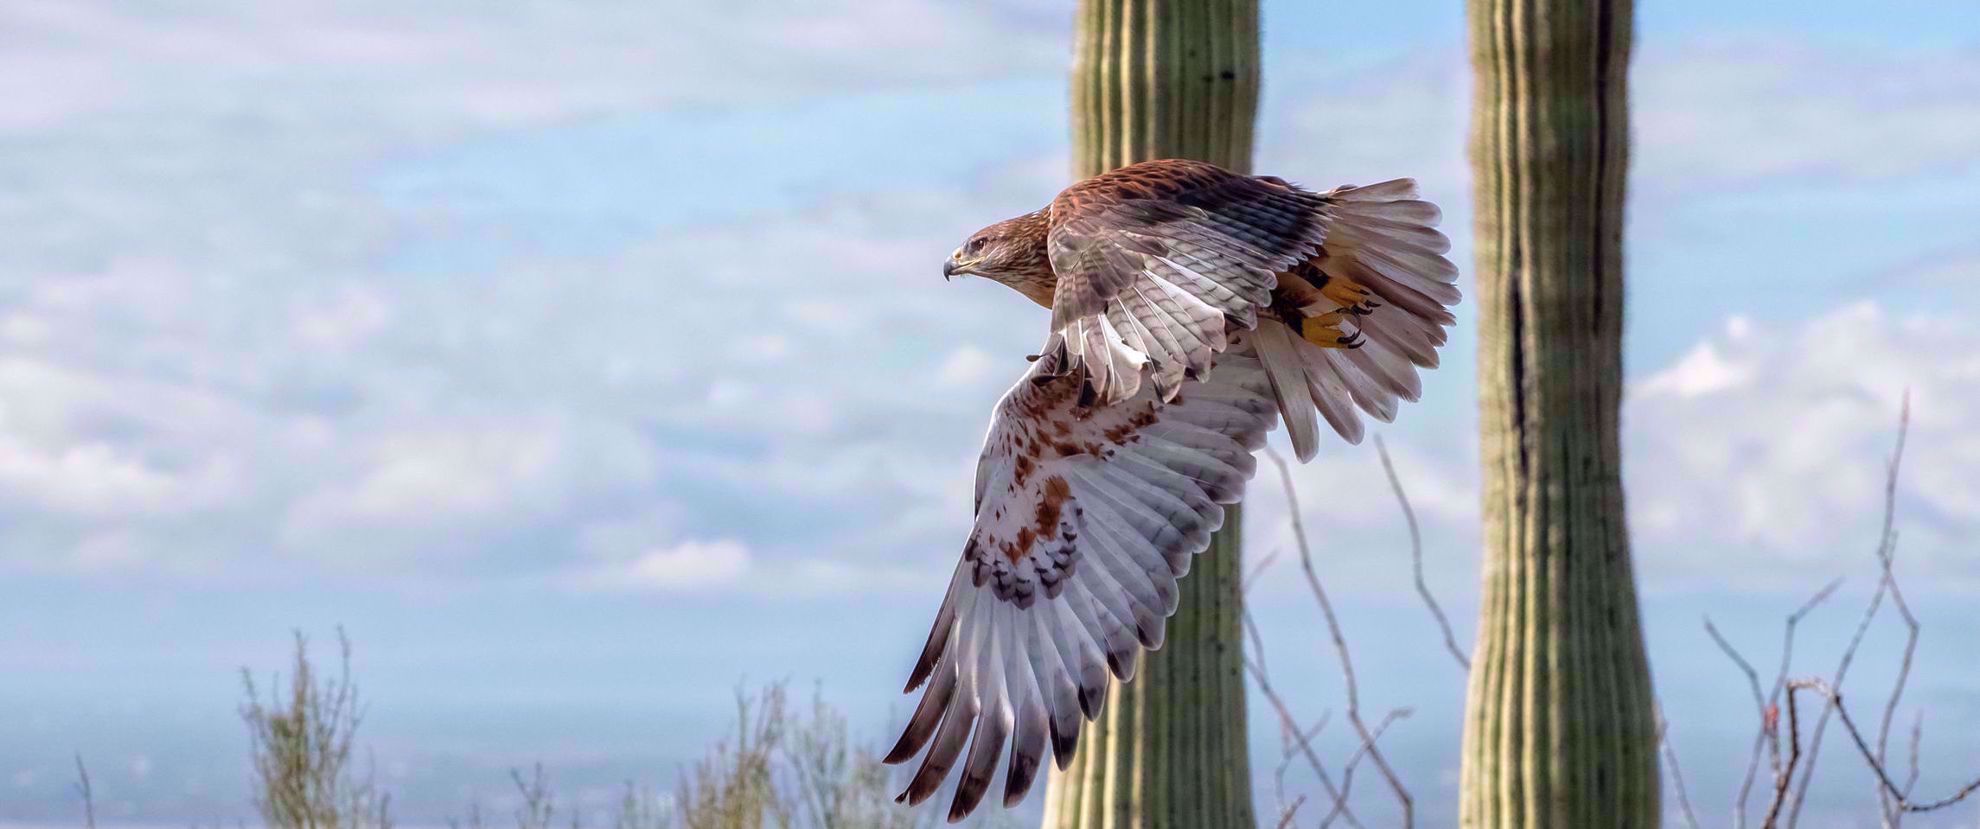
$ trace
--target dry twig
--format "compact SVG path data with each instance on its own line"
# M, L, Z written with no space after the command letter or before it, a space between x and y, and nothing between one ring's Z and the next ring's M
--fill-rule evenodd
M1262 645L1254 645L1254 652L1260 655L1258 660L1247 657L1244 663L1263 695L1278 715L1283 732L1293 735L1290 739L1297 744L1286 748L1289 755L1295 748L1306 760L1330 798L1337 799L1341 796L1333 778L1311 744L1311 735L1301 729L1290 708L1271 684L1269 676L1262 667ZM1324 714L1320 722L1312 731L1316 734L1325 724L1327 718ZM1362 825L1350 814L1345 817L1351 825L1357 827Z
M1288 807L1285 800L1285 776L1293 761L1300 755L1299 748L1310 748L1311 741L1325 728L1331 715L1331 711L1324 711L1319 719L1310 729L1300 732L1283 724L1281 728L1282 744L1282 754L1274 773L1274 785L1275 801L1280 807L1281 814L1288 814L1306 800L1303 794Z
M1892 603L1906 627L1906 639L1898 672L1883 711L1878 734L1876 757L1880 766L1886 764L1888 740L1892 722L1908 681L1912 666L1921 626L1910 610L1893 573L1893 557L1896 541L1894 522L1898 470L1908 433L1909 415L1909 395L1907 391L1902 405L1897 440L1889 463L1884 492L1884 516L1881 537L1879 564L1882 583L1888 591ZM1887 826L1896 827L1901 821L1902 812L1893 811L1893 802L1879 788L1879 797ZM1914 750L1914 774L1916 767Z
M1920 775L1920 767L1919 758L1922 739L1922 724L1924 716L1924 712L1922 708L1915 712L1914 722L1911 734L1909 756L1909 772L1903 790L1907 798L1913 790Z
M96 829L93 790L89 774L78 752L75 756L75 762L78 774L78 781L76 789L83 803L85 818L84 829Z
M1240 584L1240 591L1247 596L1258 579L1280 555L1282 551L1276 548L1262 557L1259 561L1243 579Z
M1320 829L1331 826L1334 819L1346 810L1346 799L1351 791L1354 770L1362 758L1368 756L1374 750L1374 741L1379 739L1393 722L1410 716L1413 712L1412 708L1404 707L1391 710L1377 725L1373 731L1372 739L1362 744L1350 757L1343 769L1341 791L1328 815L1319 823Z
M1409 532L1415 589L1439 625L1446 649L1463 670L1469 672L1470 659L1459 646L1447 616L1428 588L1424 576L1421 533L1411 504L1396 472L1381 436L1377 435L1374 439L1376 450L1386 476L1405 518Z
M1706 632L1748 678L1749 687L1756 705L1759 722L1747 764L1734 805L1734 827L1744 827L1749 798L1763 747L1767 750L1771 768L1778 783L1782 776L1779 734L1773 722L1778 715L1779 699L1785 688L1798 623L1812 610L1830 597L1841 585L1843 579L1837 578L1827 584L1786 617L1781 660L1771 693L1762 698L1756 670L1729 642L1707 617L1704 622Z
M1894 527L1897 483L1909 426L1909 392L1902 402L1898 431L1893 452L1887 464L1884 486L1884 509L1876 555L1881 577L1829 683L1831 687L1840 688L1865 634L1877 615L1886 596L1894 593L1896 585L1892 572L1897 537ZM1812 768L1817 759L1832 707L1825 707L1814 728L1808 747L1809 763ZM1805 775L1796 789L1787 820L1790 827L1795 826L1813 775ZM1910 667L1912 645L1908 645L1894 697L1901 692ZM1908 607L1903 615L1910 620ZM1915 640L1915 626L1912 631Z
M1286 829L1292 826L1296 815L1297 809L1305 802L1306 796L1300 795L1290 806L1283 808L1281 818L1277 825L1277 829Z
M1787 798L1789 784L1792 779L1801 754L1798 724L1798 711L1795 703L1794 686L1790 685L1787 690L1788 734L1789 753L1783 771L1776 775L1774 792L1762 825L1763 829L1775 829L1782 808Z
M1401 806L1404 828L1413 827L1413 799L1376 745L1374 734L1360 716L1358 688L1350 653L1330 601L1317 575L1305 534L1295 489L1288 466L1276 452L1269 449L1265 453L1278 469L1288 501L1290 518L1300 556L1302 570L1321 610L1342 666L1347 699L1347 718L1368 751L1370 758L1391 788Z
M1834 712L1875 776L1880 790L1891 799L1894 810L1901 813L1918 813L1934 811L1959 803L1976 791L1980 791L1980 777L1976 777L1947 796L1931 802L1917 803L1911 801L1906 791L1895 783L1845 708L1840 694L1825 680L1812 677L1793 681L1789 684L1788 707L1790 723L1795 719L1795 692L1803 690L1812 692L1824 698L1826 710ZM1786 793L1783 789L1777 795L1772 809L1777 812ZM1792 754L1798 754L1798 739L1792 739L1790 743ZM1771 811L1768 827L1773 826Z
M1681 813L1690 829L1698 829L1699 825L1691 805L1676 754L1668 738L1668 724L1660 709L1656 712L1657 738L1665 763L1669 769Z

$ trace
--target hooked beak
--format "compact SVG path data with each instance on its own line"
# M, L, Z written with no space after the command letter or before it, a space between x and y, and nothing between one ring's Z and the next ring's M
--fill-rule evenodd
M957 248L942 266L942 273L946 281L959 276L968 275L970 265L974 264L974 261L965 262L963 249Z

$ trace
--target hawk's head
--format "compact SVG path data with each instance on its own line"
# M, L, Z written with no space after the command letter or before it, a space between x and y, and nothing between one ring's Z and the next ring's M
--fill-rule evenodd
M942 268L945 278L967 275L981 276L1009 285L1030 296L1042 289L1049 298L1053 275L1046 251L1046 236L1050 220L1043 210L993 224L974 233L953 253Z

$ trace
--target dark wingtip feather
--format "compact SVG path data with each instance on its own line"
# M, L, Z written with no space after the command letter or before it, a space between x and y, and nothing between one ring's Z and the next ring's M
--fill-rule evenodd
M936 732L946 715L948 705L956 689L955 672L951 671L942 675L924 694L897 742L883 760L884 764L901 764L914 757Z
M1071 733L1061 731L1056 724L1049 724L1049 735L1055 764L1060 771L1068 769L1073 758L1077 745L1078 732L1076 723Z
M949 821L953 822L973 812L986 794L1011 731L1011 722L1003 715L994 710L982 714L961 770L955 794L949 812Z
M966 772L960 777L955 796L952 800L947 816L947 822L952 824L959 822L973 812L986 792L990 781L987 776L981 777Z
M1004 790L1003 803L1007 809L1022 801L1028 791L1042 763L1048 740L1052 717L1045 704L1039 701L1029 701L1017 711Z
M965 704L956 709L946 711L934 742L909 785L906 795L908 806L919 805L937 791L963 751L978 716L973 707Z
M1151 651L1159 650L1163 646L1165 639L1165 619L1159 617L1147 620L1136 619L1136 629L1137 639L1143 647Z
M889 753L882 759L882 763L888 765L899 765L914 757L919 751L920 746L918 742L911 741L909 733L903 733Z
M1032 785L1040 766L1040 758L1023 752L1013 752L1006 782L1003 804L1006 808L1014 807L1023 801Z
M1131 646L1121 648L1110 650L1107 656L1108 666L1118 680L1124 683L1133 680L1137 669L1136 650Z
M1079 690L1078 695L1079 706L1084 717L1088 720L1096 720L1104 703L1105 685L1096 688L1089 685L1082 685Z
M952 589L940 607L922 651L902 693L911 693L925 682L946 652L950 632L955 620L954 593ZM976 540L972 537L968 543L968 547L973 547ZM966 546L965 555L969 552Z

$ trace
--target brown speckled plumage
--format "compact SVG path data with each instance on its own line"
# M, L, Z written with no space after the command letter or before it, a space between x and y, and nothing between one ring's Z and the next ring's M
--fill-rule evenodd
M1417 369L1435 366L1458 296L1435 206L1420 200L1407 179L1314 193L1277 178L1244 176L1196 161L1168 160L1135 164L1076 183L1039 210L985 227L957 248L944 272L1000 281L1053 312L1047 341L1029 370L1000 402L977 467L975 521L951 584L907 685L923 697L886 762L924 757L901 800L919 804L963 762L951 819L975 808L1005 747L1011 746L1004 802L1013 803L1028 791L1047 745L1062 770L1073 754L1082 720L1096 717L1109 677L1131 680L1140 651L1159 647L1178 598L1177 583L1241 496L1267 431L1282 418L1302 461L1316 452L1320 417L1348 442L1360 440L1363 414L1385 421L1421 391Z

